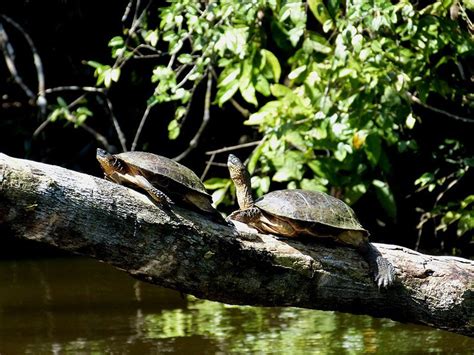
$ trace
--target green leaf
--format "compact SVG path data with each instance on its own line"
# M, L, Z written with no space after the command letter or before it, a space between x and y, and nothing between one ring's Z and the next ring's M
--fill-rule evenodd
M276 97L283 97L287 95L293 95L293 93L291 89L284 85L278 84L272 84L270 88L272 95Z
M303 189L308 190L318 191L327 192L327 187L324 185L327 185L327 180L325 179L315 178L311 179L303 178L300 183L300 187Z
M213 206L216 206L223 202L227 193L228 188L227 187L225 188L221 188L214 191L212 195Z
M344 195L344 199L347 203L351 205L358 201L367 191L367 187L364 183L360 183L355 185L351 186L345 191Z
M239 80L239 90L241 94L245 101L254 105L257 106L258 104L255 94L255 88L252 82L252 60L244 60L242 67L242 73Z
M256 98L255 92L255 88L251 82L245 89L240 88L240 92L245 101L254 105L254 106L258 106L258 102Z
M250 157L249 162L247 168L250 174L253 174L255 170L256 166L257 163L261 155L265 145L266 144L262 143L256 147L252 153Z
M179 106L175 111L175 120L179 120L178 121L183 117L184 117L187 111L186 107L182 106Z
M377 198L380 204L381 204L387 215L393 222L396 222L397 214L397 208L394 196L388 184L385 182L378 180L373 180L372 185L374 186Z
M104 65L98 62L94 61L87 61L86 64L94 68L99 69L104 67Z
M307 66L305 65L303 65L293 70L288 74L288 78L291 80L293 80L295 79L306 70Z
M314 51L319 52L324 54L328 54L332 52L332 48L328 41L324 37L319 34L314 32L309 32L310 36L305 41L307 46L311 47Z
M170 140L174 140L175 139L179 136L180 132L180 126L177 120L176 119L172 119L168 125L168 136Z
M215 190L220 188L227 187L230 185L230 179L226 178L221 178L215 177L207 180L204 183L205 188L209 190Z
M103 72L104 79L103 79L105 87L109 88L110 87L112 82L117 82L120 76L120 68L110 68Z
M416 122L416 120L412 113L410 113L407 117L405 123L408 129L413 129L414 126Z
M155 30L151 31L148 32L144 38L146 42L150 43L151 46L155 47L157 44L159 38L158 31L156 28Z
M270 89L270 85L267 80L266 78L261 75L259 75L256 80L255 88L257 92L258 92L265 96L269 96L271 93Z
M177 58L178 62L179 62L183 64L189 64L193 62L193 56L187 53L182 53L184 54L180 54Z
M124 39L120 36L115 36L109 41L108 46L111 47L120 47L124 46Z
M334 156L337 160L342 161L346 158L347 154L351 154L352 152L352 148L350 145L340 142L339 142L337 146L337 150L334 152Z
M232 98L239 88L239 82L235 80L230 86L222 87L219 89L216 95L217 102L219 106L221 106L227 101Z
M308 4L311 11L315 18L319 21L321 25L330 26L328 25L324 25L329 21L331 21L331 24L329 29L332 29L333 25L332 26L332 20L326 7L324 4L323 0L308 0Z
M252 176L251 181L251 183L252 189L256 190L257 196L261 196L269 191L270 185L270 178L267 176L262 177L256 176Z
M266 62L266 64L270 66L275 82L278 82L280 78L281 72L281 67L279 62L276 56L270 51L265 49L261 49L261 55L265 58Z
M433 173L427 172L423 174L419 177L419 178L415 180L414 184L416 185L420 185L422 187L426 186L426 185L435 181L435 177Z
M223 87L227 86L237 79L241 71L241 67L240 66L236 66L234 67L230 67L224 70L219 77L218 82L218 87ZM237 81L235 83L239 84Z

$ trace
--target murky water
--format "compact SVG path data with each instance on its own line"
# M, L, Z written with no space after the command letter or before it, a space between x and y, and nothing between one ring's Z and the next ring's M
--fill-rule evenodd
M181 354L274 353L296 354L425 353L473 354L474 350L474 339L426 327L404 324L370 317L292 308L237 307L201 300L169 290L139 282L107 265L83 258L0 261L0 354L56 354L75 353L140 354L177 353Z

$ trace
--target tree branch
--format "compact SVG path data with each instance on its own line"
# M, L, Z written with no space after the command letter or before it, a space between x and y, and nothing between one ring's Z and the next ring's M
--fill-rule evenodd
M45 96L45 80L43 67L41 58L38 53L36 48L31 38L21 26L6 15L0 15L3 19L13 26L20 32L21 32L28 44L32 53L33 59L34 64L36 69L38 85L38 89L36 103L39 108L42 115L46 114L46 110L47 102ZM18 82L18 78L15 78L18 84L25 90L26 85L23 86L21 79ZM30 93L26 92L29 97L31 98ZM13 76L14 74L12 71L11 73ZM13 58L10 59L13 61ZM6 33L5 36L6 39Z
M8 234L45 243L76 253L89 256L109 263L139 279L205 298L229 303L271 306L291 306L365 314L424 324L470 336L474 336L474 294L473 290L474 262L460 258L427 256L402 247L377 244L377 248L396 268L397 280L394 286L386 290L378 290L368 273L368 266L356 252L350 248L320 244L311 240L295 240L279 239L272 236L238 231L234 227L216 224L197 213L177 207L163 209L151 202L146 195L108 181L55 166L0 155L0 237Z
M192 150L196 148L202 135L210 120L211 91L212 85L212 76L208 70L208 74L206 92L204 100L204 109L203 118L200 126L194 136L190 141L187 149L186 149L181 153L177 156L172 159L176 161L179 161L185 158Z
M464 117L456 115L441 109L434 107L423 102L417 97L412 94L408 92L406 93L410 101L411 101L425 108L430 110L444 115L451 118L467 123L474 123L474 119Z

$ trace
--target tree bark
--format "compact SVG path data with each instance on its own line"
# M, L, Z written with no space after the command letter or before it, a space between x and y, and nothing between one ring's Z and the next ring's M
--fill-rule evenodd
M319 243L313 239L291 240L253 233L233 226L216 224L200 214L178 207L164 209L152 202L146 195L108 181L55 166L13 158L0 154L0 238L6 234L41 242L109 263L139 279L204 298L228 303L267 306L290 306L364 314L427 325L470 336L474 336L474 262L461 258L424 255L409 249L393 245L375 244L380 253L395 265L397 277L394 285L387 289L378 289L369 274L368 265L354 249Z

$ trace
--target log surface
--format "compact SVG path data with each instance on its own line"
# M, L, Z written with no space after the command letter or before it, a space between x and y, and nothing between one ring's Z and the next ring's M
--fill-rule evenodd
M7 235L37 241L109 263L139 279L204 298L228 303L267 306L290 306L364 314L427 325L470 336L474 336L474 262L466 259L425 255L403 247L393 245L373 244L395 266L397 279L391 288L378 290L369 274L368 265L358 253L350 248L323 244L310 240L289 240L255 233L230 225L216 224L201 215L176 206L165 210L152 202L146 195L99 178L51 165L13 158L0 153L0 237Z

